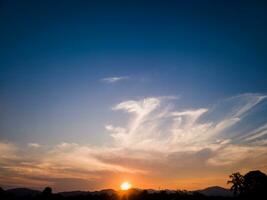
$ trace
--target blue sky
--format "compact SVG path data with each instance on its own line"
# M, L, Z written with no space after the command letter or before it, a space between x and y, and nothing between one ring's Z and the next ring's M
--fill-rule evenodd
M210 112L203 120L219 124L227 117L242 118L243 122L232 127L233 131L225 130L221 139L231 139L231 145L243 142L233 137L239 134L244 134L248 136L261 127L264 135L266 118L265 114L266 108L265 96L267 89L267 51L266 42L267 4L262 1L245 2L240 1L99 1L1 1L0 6L0 98L0 139L5 150L11 144L15 146L29 146L33 143L43 147L42 154L61 144L74 144L88 146L108 146L122 136L114 128L117 125L128 130L127 135L134 134L133 124L141 124L141 117L154 122L145 129L155 131L153 126L162 124L165 119L160 121L147 117L158 108L158 104L166 104L171 116L186 117L186 122L194 116L201 121L201 115ZM163 134L162 129L169 126L169 121L160 128L159 134ZM136 115L133 119L120 110ZM127 136L130 143L138 139ZM191 124L185 131L197 127ZM151 102L151 107L146 107L146 102ZM250 113L243 116L243 109ZM180 139L186 145L188 139ZM143 117L140 110L148 113ZM166 182L166 185L173 187L172 183ZM11 180L7 185L13 185ZM242 169L237 167L230 170ZM147 138L141 138L144 142ZM196 147L195 151L201 151ZM102 186L91 186L96 188Z

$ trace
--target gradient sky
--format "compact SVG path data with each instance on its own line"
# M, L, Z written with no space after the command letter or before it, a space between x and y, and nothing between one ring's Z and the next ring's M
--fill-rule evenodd
M0 179L0 186L7 187L25 186L39 188L49 185L59 191L63 190L117 188L122 180L129 180L134 187L149 188L166 188L195 189L213 185L225 186L229 174L236 171L246 172L255 168L267 172L267 43L267 4L263 1L176 1L172 0L152 1L28 1L2 0L0 4Z

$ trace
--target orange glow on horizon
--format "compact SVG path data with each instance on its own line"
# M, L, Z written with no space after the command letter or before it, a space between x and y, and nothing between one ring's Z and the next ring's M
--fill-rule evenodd
M126 182L121 183L120 188L122 190L127 190L131 188L132 186L129 182L125 181Z

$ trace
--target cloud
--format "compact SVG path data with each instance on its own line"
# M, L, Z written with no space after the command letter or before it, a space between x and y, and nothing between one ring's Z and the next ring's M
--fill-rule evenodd
M7 162L18 160L19 158L18 156L19 148L15 145L11 143L7 142L1 142L0 140L0 164L9 163Z
M212 157L208 160L208 164L209 164L213 166L229 166L238 168L247 167L251 167L251 163L253 167L260 167L263 163L262 161L266 159L267 155L266 156L267 151L266 147L258 146L253 146L239 145L229 144L223 148L219 149L215 152L214 151L214 156Z
M267 123L265 124L262 126L261 126L255 130L253 130L250 134L249 132L246 136L245 134L245 139L243 140L248 141L249 141L257 139L266 135L267 135Z
M41 145L37 143L28 143L28 146L32 148L39 148L43 145Z
M159 98L145 98L145 99L138 101L134 101L134 100L122 102L113 107L113 110L121 110L131 114L133 114L133 116L130 121L128 127L117 127L109 126L114 128L111 129L112 133L113 131L112 136L118 143L122 144L126 147L127 146L131 146L132 148L134 144L137 145L136 141L137 142L143 141L142 142L144 145L147 141L146 136L147 138L146 133L142 130L145 124L150 122L148 121L147 121L149 114L151 114L156 108L160 106L160 102ZM147 127L146 125L146 128L153 129L153 125L151 123L151 126ZM147 129L147 133L149 133L148 131ZM144 139L146 140L142 140L142 138Z
M66 143L64 142L50 148L46 147L45 150L39 151L37 153L29 148L21 148L9 143L0 143L1 156L0 159L1 166L0 167L0 177L4 180L1 184L15 187L24 185L30 187L44 187L48 185L52 186L60 184L57 181L70 180L74 180L74 182L90 182L91 185L101 185L100 183L107 179L111 174L126 173L124 174L145 173L144 171L133 168L129 166L128 167L101 161L100 157L103 155L109 155L116 154L117 150L110 147L108 148L92 147L85 145L81 145L74 143ZM68 186L73 188L73 182L69 181Z
M117 172L121 171L130 173L133 172L129 169L118 166L105 163L99 161L96 157L99 153L105 153L105 150L101 150L98 148L95 149L91 147L91 148L87 146L83 146L73 143L62 143L58 145L57 145L54 149L50 151L46 157L45 162L55 166L60 166L63 168L82 169L85 171L89 171L93 172L98 171L112 171ZM111 149L108 150L111 151Z
M77 182L81 187L97 189L97 187L113 187L120 181L118 177L129 177L133 180L137 180L136 187L159 187L155 184L159 182L165 186L174 188L178 185L182 186L181 181L190 182L199 182L203 180L202 187L211 183L210 179L226 180L228 175L234 171L252 169L257 168L267 172L266 161L267 157L266 138L266 129L267 119L263 117L257 124L249 123L250 129L246 129L243 123L266 108L266 99L264 95L256 94L243 94L223 100L209 108L202 108L178 109L169 102L174 98L156 97L148 97L143 99L120 102L112 107L113 112L121 112L129 118L128 122L122 126L110 123L105 126L111 137L111 141L101 146L94 146L63 142L51 147L42 145L43 148L37 148L41 145L34 143L28 143L29 148L23 148L7 142L0 142L0 178L4 180L6 185L14 185L18 184L43 186L50 185L60 188L60 184L66 180L65 188L71 188L72 182ZM188 189L194 186L184 184Z
M109 77L103 78L100 80L106 83L113 83L118 82L129 79L129 77L127 76L117 76L119 77L113 76L115 77Z
M128 125L124 127L117 127L113 125L106 127L118 145L126 148L138 150L154 151L159 150L167 154L173 152L196 151L200 151L204 148L209 148L215 151L219 149L223 153L222 149L230 145L235 145L233 142L240 133L234 132L229 137L229 133L248 116L252 113L253 109L266 99L266 95L254 94L245 94L229 98L222 101L211 108L202 108L179 110L172 110L163 106L165 99L161 98L147 98L136 101L134 100L122 102L114 106L112 110L121 110L131 115ZM248 138L239 140L239 148L236 148L236 152L242 145L246 146L246 141L264 136L266 135L266 125L260 129L254 126L254 132L250 133ZM243 136L249 133L243 133Z

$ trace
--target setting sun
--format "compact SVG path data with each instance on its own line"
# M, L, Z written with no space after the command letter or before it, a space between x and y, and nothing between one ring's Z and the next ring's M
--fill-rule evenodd
M128 182L123 182L123 184L122 182L120 186L121 190L127 190L131 188L133 186Z

